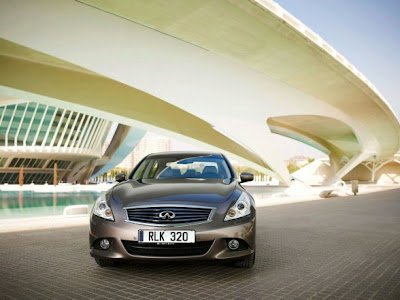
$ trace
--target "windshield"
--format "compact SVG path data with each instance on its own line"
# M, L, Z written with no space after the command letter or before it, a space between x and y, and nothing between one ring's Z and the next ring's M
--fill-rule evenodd
M232 177L231 173L225 160L221 155L207 155L205 156L176 157L168 156L163 157L161 156L151 156L142 161L133 174L132 179L136 180L145 179L166 179L170 178L221 179L227 179Z

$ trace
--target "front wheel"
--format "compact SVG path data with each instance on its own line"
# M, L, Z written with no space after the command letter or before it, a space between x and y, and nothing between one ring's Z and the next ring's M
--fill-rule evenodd
M233 262L234 267L239 268L252 268L255 262L255 251L253 254L242 260L235 261L234 264Z
M103 267L113 267L117 266L117 263L114 261L116 260L104 258L95 258L96 263L100 266Z

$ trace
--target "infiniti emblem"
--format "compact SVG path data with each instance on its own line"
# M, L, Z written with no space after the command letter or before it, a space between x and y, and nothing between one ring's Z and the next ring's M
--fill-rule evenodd
M175 218L175 213L171 211L163 211L159 214L159 218L166 220L173 219Z

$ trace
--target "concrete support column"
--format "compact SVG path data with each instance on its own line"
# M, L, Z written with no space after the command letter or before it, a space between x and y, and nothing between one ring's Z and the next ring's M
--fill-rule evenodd
M374 161L372 166L371 173L371 178L370 180L373 184L375 181L375 177L377 169L377 163L375 162Z
M396 160L392 159L387 159L389 160L382 161L379 163L374 162L373 167L372 165L371 176L371 182L373 182L374 184L375 180L376 172L384 166L389 163Z
M341 158L337 155L333 153L332 152L329 156L331 169L332 170L332 174L336 174L340 168L340 162Z
M105 152L102 160L97 161L97 164L92 175L94 177L99 176L118 165L120 163L126 158L128 154L132 152L139 143L143 137L145 135L146 131L121 124L119 124L111 141L108 147Z
M368 151L363 151L358 154L352 157L340 170L335 173L335 175L327 179L324 183L324 184L329 185L333 184L336 182L341 180L342 178L359 164L370 157L375 154Z
M91 174L93 174L94 169L96 164L96 160L98 159L91 159L86 168L80 173L81 175L80 174L79 182L82 184L87 184L90 178Z

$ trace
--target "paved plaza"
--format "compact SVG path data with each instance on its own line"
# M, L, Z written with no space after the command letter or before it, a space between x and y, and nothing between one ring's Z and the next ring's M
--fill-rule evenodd
M88 228L84 226L71 228L0 234L1 271L0 276L0 299L400 299L400 189L352 197L334 198L316 201L258 208L257 240L257 257L255 267L249 270L233 268L226 264L214 263L184 263L130 264L115 268L99 268L88 254Z

